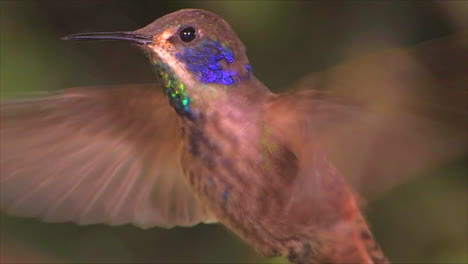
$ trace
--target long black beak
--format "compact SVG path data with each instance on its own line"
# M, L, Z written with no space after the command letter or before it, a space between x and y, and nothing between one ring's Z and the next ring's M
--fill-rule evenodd
M133 43L140 44L150 44L152 41L152 37L132 32L127 32L121 31L119 32L102 32L82 33L69 35L62 38L64 40L120 40L129 41Z

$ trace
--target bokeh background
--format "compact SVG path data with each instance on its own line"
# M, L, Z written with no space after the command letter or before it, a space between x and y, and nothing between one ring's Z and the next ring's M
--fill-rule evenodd
M0 12L0 96L4 98L47 90L86 85L154 82L155 78L143 54L125 43L75 43L58 40L64 35L81 32L131 30L144 26L162 15L184 8L203 8L221 15L231 24L248 48L248 54L255 74L273 90L279 90L310 72L325 69L345 59L391 47L407 46L449 34L466 27L465 20L468 16L468 1L192 1L2 1ZM156 228L141 230L132 226L109 227L104 225L82 226L71 224L47 224L31 219L13 217L2 214L0 218L0 263L138 263L285 263L283 258L266 259L259 256L220 225L199 225L193 228L178 228L167 230ZM426 172L413 180L402 184L375 200L369 202L367 215L375 235L389 258L396 263L468 263L467 226L467 159L460 159Z

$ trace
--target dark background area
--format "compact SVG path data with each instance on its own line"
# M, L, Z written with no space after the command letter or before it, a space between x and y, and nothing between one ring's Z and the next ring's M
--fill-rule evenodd
M408 46L449 34L464 28L468 7L465 1L271 1L0 1L0 94L2 98L34 92L86 85L154 82L155 76L142 53L124 43L78 43L60 41L61 36L82 32L133 30L144 26L162 15L184 8L202 8L220 15L228 21L248 48L248 53L255 75L274 90L279 90L310 72L325 69L345 59L391 47ZM193 228L178 228L167 230L156 228L141 230L132 226L111 227L102 225L82 226L71 224L46 224L36 220L0 215L0 260L4 262L53 262L94 263L98 262L127 263L143 262L158 263L184 262L191 263L284 263L284 259L264 259L219 225L199 225ZM369 204L367 215L375 235L389 258L395 262L467 263L467 162L460 160L432 170L412 181L401 185Z

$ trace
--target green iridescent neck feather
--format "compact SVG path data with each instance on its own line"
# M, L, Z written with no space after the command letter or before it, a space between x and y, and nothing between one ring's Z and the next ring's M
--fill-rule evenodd
M187 89L184 83L182 83L175 72L171 68L164 64L157 61L153 63L154 69L158 75L160 80L163 87L164 93L168 98L171 105L175 109L177 113L181 115L189 118L191 117L190 100L187 93Z
M241 60L236 60L235 55L227 43L223 44L213 39L204 39L194 46L179 48L173 57L186 67L186 71L192 75L195 83L201 87L207 87L211 86L220 88L225 87L234 86L252 77L251 67L245 55L240 56ZM155 59L153 62L154 68L160 78L165 93L168 98L170 103L181 116L192 118L193 114L191 107L191 99L187 92L187 84L182 82L175 71L165 63ZM198 92L206 91L206 89L200 89ZM196 87L190 87L191 90Z

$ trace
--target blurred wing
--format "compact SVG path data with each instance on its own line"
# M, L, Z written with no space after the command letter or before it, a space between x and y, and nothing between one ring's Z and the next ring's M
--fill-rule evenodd
M46 221L55 222L71 221L83 224L105 223L115 225L131 223L144 228L155 226L170 227L177 225L188 226L201 222L210 222L216 220L198 202L185 184L179 165L178 152L179 131L176 116L162 95L160 88L155 85L135 85L129 86L71 88L47 97L16 102L0 104L0 166L1 208L15 215L41 218Z
M272 160L279 168L292 167L296 170L288 170L289 174L277 169L273 170L288 179L281 186L282 193L286 196L281 199L287 201L282 209L287 218L284 222L291 222L296 221L296 225L284 233L295 233L306 234L313 230L314 239L324 247L317 247L316 251L326 263L367 263L372 259L376 263L386 263L384 255L373 238L366 222L362 217L353 192L347 183L323 149L322 143L333 143L338 134L333 134L334 138L325 138L325 133L332 132L337 129L351 117L362 113L356 112L357 108L339 101L327 100L319 93L310 90L303 92L277 95L273 95L268 102L264 118L273 139L292 153L294 158L289 160L282 159L278 161ZM312 118L299 114L303 109L311 113ZM277 150L274 154L278 157L281 152ZM350 127L348 123L345 127L350 132Z
M440 163L449 161L466 153L467 148L468 92L468 48L466 35L436 40L419 45L412 49L394 49L361 57L339 65L326 71L312 74L297 84L295 91L279 100L290 100L288 111L298 111L294 115L305 112L309 113L303 121L308 124L307 132L328 152L332 160L356 190L368 197L379 193L406 180L411 176ZM346 103L333 98L334 94L346 99Z

